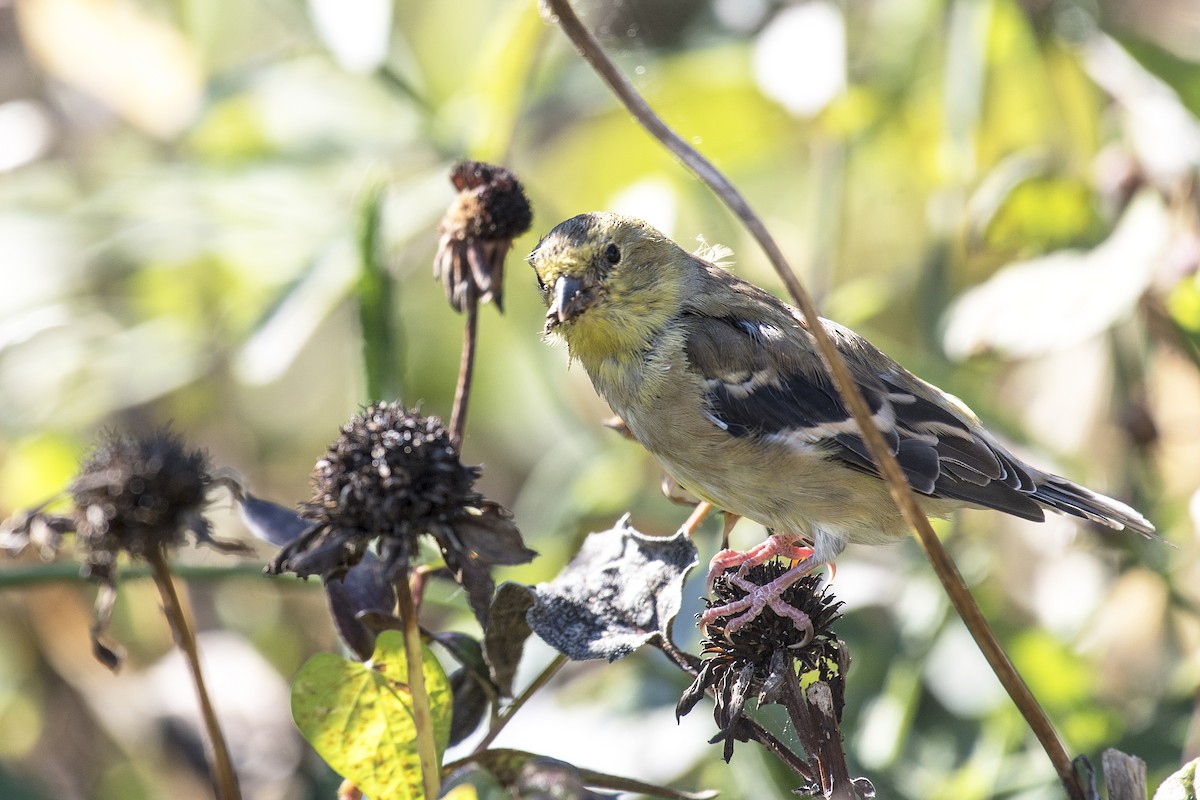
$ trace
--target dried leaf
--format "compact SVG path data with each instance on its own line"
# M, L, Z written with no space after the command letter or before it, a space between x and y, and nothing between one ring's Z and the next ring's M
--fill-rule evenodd
M478 514L469 514L455 523L454 532L463 548L471 552L477 559L490 566L525 564L538 554L525 546L518 528L512 521L510 512L494 502L483 500L480 505Z
M255 536L277 546L283 546L298 538L312 527L313 523L302 518L293 510L255 496L244 491L240 503L240 511L243 522Z
M626 516L611 530L590 534L576 556L554 581L536 586L536 601L526 618L537 635L573 660L607 658L610 662L623 657L657 636L669 635L669 626L680 608L683 581L688 571L697 563L697 549L683 532L667 538L645 536L629 526Z
M452 714L449 738L449 745L454 746L472 734L479 726L486 714L490 705L489 691L480 682L473 672L465 668L459 668L450 677L450 684L453 695Z
M483 644L483 655L490 669L490 675L502 696L511 697L513 693L513 680L523 652L524 645L531 632L526 615L535 602L534 593L525 585L507 582L500 586L493 601L490 616L490 623L485 633Z
M362 660L368 659L374 651L377 628L365 622L362 616L369 613L390 615L395 611L396 599L394 587L386 578L384 565L372 552L367 552L359 563L352 567L340 578L325 581L325 589L333 621L340 636L349 648Z

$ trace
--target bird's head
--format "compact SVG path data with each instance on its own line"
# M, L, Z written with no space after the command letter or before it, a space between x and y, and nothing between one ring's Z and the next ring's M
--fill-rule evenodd
M639 351L676 311L691 258L671 240L642 220L607 212L581 214L559 224L540 241L528 259L534 269L543 301L548 306L545 333L556 333L565 339L573 355L606 357Z

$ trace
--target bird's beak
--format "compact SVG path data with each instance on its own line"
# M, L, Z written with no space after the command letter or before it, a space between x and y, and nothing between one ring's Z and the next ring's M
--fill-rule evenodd
M547 331L578 316L591 305L592 293L586 289L583 282L578 278L572 276L564 275L557 280L554 286L554 295L547 316Z

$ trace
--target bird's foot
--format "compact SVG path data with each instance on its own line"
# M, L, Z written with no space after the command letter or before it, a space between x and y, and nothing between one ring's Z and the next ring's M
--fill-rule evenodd
M713 584L717 576L734 567L738 568L737 575L740 579L750 568L760 565L776 557L783 556L795 561L805 561L812 558L814 550L799 544L793 538L773 533L765 540L751 549L744 551L724 549L716 554L710 562L706 587L708 594L712 594Z
M813 634L813 624L808 614L784 602L780 596L789 588L812 571L818 565L812 560L812 550L791 545L790 552L807 551L807 555L780 576L766 585L757 585L744 578L744 571L750 567L749 560L744 561L735 574L726 576L725 580L747 593L742 598L725 604L709 608L701 615L700 626L704 630L721 618L729 620L722 626L726 637L732 635L756 618L768 608L778 616L792 620L797 629L805 633L804 643L810 641Z

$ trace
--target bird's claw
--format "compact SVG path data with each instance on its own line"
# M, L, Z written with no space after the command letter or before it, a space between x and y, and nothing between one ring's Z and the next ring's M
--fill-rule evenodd
M800 562L779 577L764 586L756 585L745 578L745 572L751 566L749 558L742 562L735 574L727 576L725 580L744 591L745 595L737 600L707 609L701 616L700 623L701 629L705 630L719 619L728 619L722 628L726 637L735 633L760 615L768 607L777 615L791 620L797 629L805 633L804 643L809 642L814 634L812 621L808 614L784 602L780 597L787 589L813 570L816 564L812 562L812 550L791 545L793 551L807 551L807 555L801 558ZM710 575L710 586L715 577Z

